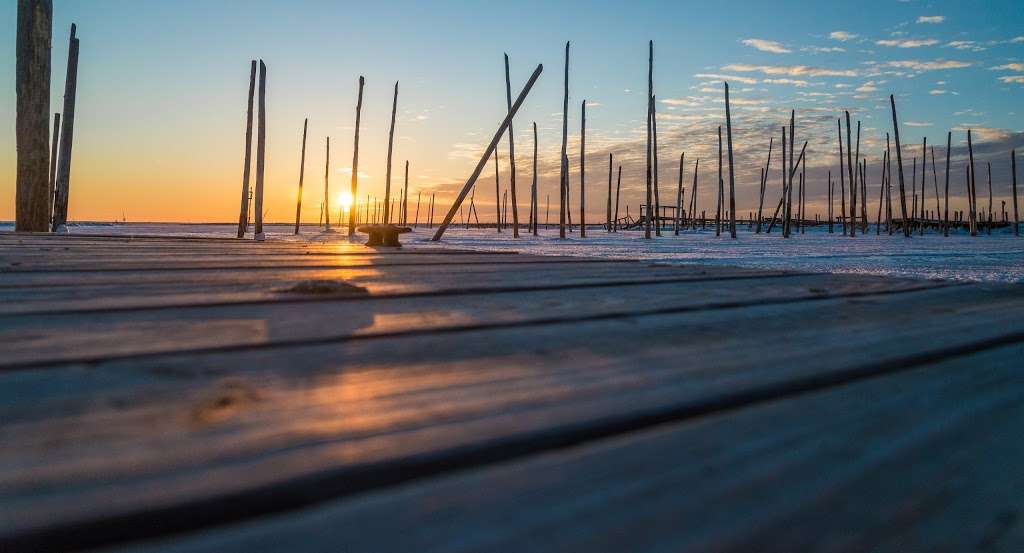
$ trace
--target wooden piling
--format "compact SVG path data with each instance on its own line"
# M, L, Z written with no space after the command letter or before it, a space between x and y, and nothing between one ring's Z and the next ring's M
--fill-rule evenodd
M568 109L569 83L569 52L570 44L567 40L565 47L564 76L563 101L562 134L560 161L560 181L559 179L560 192L559 237L562 239L566 238L565 220L567 207L566 203L568 180L566 159L567 155Z
M691 201L690 216L692 229L696 231L696 220L697 198L698 182L699 162L699 158L696 159L693 177L693 181L691 193Z
M430 200L429 208L428 229L433 227L433 220L435 200L436 193L432 193Z
M498 152L495 149L494 156L495 178L496 206L496 222L497 232L500 233L502 228L501 205L501 194L500 185Z
M674 234L679 236L680 218L682 210L683 200L683 175L685 159L685 152L681 154L679 166L677 190L677 198L675 206L674 227Z
M254 215L255 219L254 239L261 242L265 237L263 231L263 198L265 163L266 135L266 64L260 59L259 67L258 110L257 135L256 170ZM329 211L329 206L325 201L325 219Z
M987 221L987 234L991 236L991 232L993 221L993 198L992 191L991 168L991 163L987 161L988 187L989 195Z
M353 158L351 170L351 194L354 203L357 196L358 170L359 138L361 118L361 111L363 96L363 92L365 81L364 77L360 76L358 82L358 91L356 111L353 150ZM357 222L355 214L355 210L351 210L349 219L348 232L348 236L354 236Z
M847 148L846 151L847 157L848 181L850 184L850 210L848 219L850 227L849 237L855 237L856 233L856 217L857 185L853 171L852 145L851 142L851 124L849 111L845 111Z
M731 118L729 98L729 84L724 82L727 131L729 170L730 216L730 234L733 239L737 238L736 228L735 205L735 190L734 167L734 161L731 124Z
M612 184L613 162L613 154L609 152L608 179L607 202L606 209L606 230L609 234L612 230L611 210L612 202Z
M330 137L327 135L325 146L325 159L324 182L324 200L323 200L325 208L325 230L330 230L330 225L329 208L330 204L329 197L329 182L330 148Z
M648 212L645 218L645 239L651 239L651 226L650 207L652 204L652 191L651 158L652 154L651 147L651 112L653 100L653 40L649 40L649 49L648 81L647 104L647 114L646 123L647 127L646 144L646 201Z
M501 137L510 123L512 118L518 110L543 70L543 65L539 64L531 76L493 137L473 172L456 198L451 208L432 239L438 242L454 216L456 211L472 188L483 169L488 159L494 152Z
M1012 183L1014 226L1014 235L1019 237L1019 222L1018 205L1017 182L1017 174L1015 150L1011 150L1011 161Z
M301 211L303 187L304 173L304 167L306 144L308 125L308 118L304 118L304 122L301 147L300 162L300 172L298 188L295 225L294 230L295 235L299 235L300 225Z
M581 103L581 126L580 149L580 216L579 220L580 224L580 237L585 239L586 235L585 210L585 144L586 122L586 98Z
M509 155L510 179L510 186L512 205L513 235L514 239L519 237L519 228L517 204L515 151L514 148L514 133L511 121L508 127ZM509 66L509 59L506 52L504 58L505 80L506 88L507 107L510 111L512 106Z
M79 40L76 36L76 25L72 23L70 36L68 63L67 67L61 131L59 157L55 182L55 194L52 230L59 232L66 226L68 212L69 192L77 87L77 76L79 53Z
M724 184L723 177L723 156L722 133L721 125L717 127L718 146L718 190L716 202L715 236L718 237L721 233L722 205L724 196L723 191Z
M49 143L52 19L52 0L17 0L16 58L16 218L15 231L44 232L50 229L51 200ZM70 78L72 68L69 58L68 74ZM68 99L66 88L65 107Z
M943 233L945 237L949 237L949 187L950 165L951 143L951 130L947 135L946 161L945 172L944 214L943 217ZM1015 196L1015 203L1016 201L1016 194Z
M651 109L650 113L651 121L652 147L653 170L654 212L655 235L660 238L662 229L660 198L660 174L658 160L657 125L656 122L656 97L652 94L651 101ZM650 204L647 209L650 211Z
M765 166L762 170L760 184L759 202L758 206L757 217L756 233L760 234L762 226L762 213L767 181L771 160L771 156L773 145L773 137L770 137L768 156Z
M390 202L391 196L390 192L391 188L391 175L393 144L394 131L396 119L397 101L399 83L397 80L394 86L393 102L389 132L388 148L387 152L386 161L385 193L383 223L390 224L391 220Z
M972 131L968 128L968 139L969 161L970 174L969 183L970 207L970 236L977 236L977 203L974 160L973 154Z
M834 230L833 225L833 183L831 175L831 170L828 170L827 191L827 207L828 229L828 233L832 234Z
M789 238L791 234L792 212L792 202L793 180L795 168L793 161L795 146L795 110L791 110L791 116L789 130L789 146L788 169L788 176L786 189L784 231L784 237Z
M616 185L615 202L615 206L613 226L613 230L617 232L618 228L618 220L620 200L621 178L622 169L621 164L618 167Z
M538 222L537 218L538 214L537 173L537 161L538 143L536 122L532 122L533 134L533 149L532 172L531 195L531 211L532 231L534 236L538 236Z
M907 210L903 168L902 161L901 145L899 137L899 130L896 110L894 96L890 94L891 113L892 113L894 137L897 160L897 172L899 183L902 220L903 231L906 238L910 238L910 231Z
M52 227L52 220L56 189L55 188L57 163L59 148L60 123L61 113L55 113L54 118L49 161L49 172L47 185L47 189L46 226L44 230L50 230Z

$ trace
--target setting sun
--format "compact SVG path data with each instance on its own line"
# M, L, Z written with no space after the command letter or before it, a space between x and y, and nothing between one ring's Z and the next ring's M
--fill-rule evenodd
M351 207L353 202L353 198L350 192L346 191L339 196L337 201L338 205L347 210Z

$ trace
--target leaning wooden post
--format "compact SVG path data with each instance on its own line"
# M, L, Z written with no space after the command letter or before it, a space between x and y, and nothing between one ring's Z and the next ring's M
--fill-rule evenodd
M976 173L974 165L972 137L972 132L969 128L967 136L968 141L970 176L969 184L970 206L970 236L977 236L977 207L975 175Z
M585 143L586 121L586 98L581 103L581 129L580 152L580 220L580 238L586 238L585 208Z
M48 198L47 201L47 219L46 230L52 229L52 220L56 189L55 187L57 163L59 148L60 122L61 114L56 112L54 119L49 163L49 177L47 185Z
M391 224L390 215L391 217L390 206L391 170L392 164L393 140L397 106L397 98L399 82L395 81L393 102L389 132L388 148L386 160L386 174L385 189L384 212L383 224Z
M691 196L690 219L692 230L696 230L696 219L698 180L699 162L699 158L696 159L693 177L693 182L691 190Z
M255 220L254 239L260 241L266 239L263 230L263 199L264 183L266 136L266 66L260 59L259 69L258 110L257 137L256 172L255 193ZM329 205L325 203L324 211L326 219L329 212Z
M682 152L680 158L677 191L677 198L675 206L674 223L673 227L675 236L679 234L680 216L682 209L683 172L685 160L685 152Z
M1014 223L1014 232L1015 236L1019 236L1019 219L1018 210L1017 187L1017 175L1015 150L1011 150L1011 162L1012 184ZM948 176L947 178L947 191L948 189Z
M567 139L569 80L569 52L570 44L567 40L565 47L564 78L563 108L562 127L562 136L560 160L560 196L559 235L562 239L566 238L565 222L567 207L566 203L568 178L565 160L567 156Z
M49 180L49 140L52 21L52 0L18 0L17 8L16 55L16 148L17 155L16 182L16 231L44 232L50 229L51 194ZM68 75L70 80L72 66L69 53ZM72 45L74 48L74 29L72 25ZM65 107L69 97L65 94Z
M731 238L735 239L737 237L736 230L735 201L734 161L731 126L731 119L729 99L729 86L726 81L724 84L725 90L725 101L726 113L727 131L729 172L730 210L730 230Z
M613 162L613 155L609 152L608 181L607 201L606 208L606 230L609 234L612 230L611 212L612 200L612 184Z
M651 114L653 99L653 40L649 40L649 47L648 87L647 106L647 115L646 119L647 123L646 150L646 194L647 214L645 218L645 239L651 239L651 220L650 213L652 202L652 191L651 158L652 154L651 147Z
M417 191L417 199L415 215L414 223L414 227L418 227L418 223L419 219L418 219L420 208L421 201L422 197L422 191Z
M304 174L304 166L306 143L308 124L308 118L305 118L304 122L300 160L300 173L297 199L296 216L294 231L295 235L299 235L303 186Z
M237 232L237 238L243 238L248 226L248 211L250 186L249 185L251 161L253 110L256 79L257 63L255 59L251 61L250 79L248 93L248 103L246 120L245 147L242 190L238 225Z
M791 110L791 116L789 130L789 141L788 174L786 189L786 202L784 230L784 235L786 238L791 237L793 179L795 167L793 161L795 146L795 110Z
M488 159L492 155L511 120L522 104L534 84L539 77L543 69L543 65L539 64L531 76L493 137L473 172L456 198L451 208L432 239L434 241L440 240L462 202L472 188L483 169Z
M77 72L79 53L79 40L76 36L76 25L72 23L69 47L68 65L67 69L59 155L55 185L55 195L53 225L53 231L60 232L66 230L69 196L69 190L74 126L77 83Z
M614 231L618 231L618 218L620 201L621 179L621 163L618 167L616 184L615 203L614 218L613 223Z
M537 154L538 150L537 129L536 123L532 122L533 132L533 149L532 172L531 195L531 211L532 231L534 236L538 236L538 206L537 183Z
M897 159L897 173L899 182L902 220L903 230L905 237L910 237L910 231L907 216L907 210L904 177L902 161L901 146L899 135L899 130L895 105L894 96L890 94L890 100L893 123L894 133L895 147Z
M513 238L519 238L519 225L517 203L516 178L516 173L513 126L511 121L508 128L509 150L510 182L510 186L512 206L513 230ZM510 111L512 104L509 70L509 59L507 53L504 56L506 90L507 106Z

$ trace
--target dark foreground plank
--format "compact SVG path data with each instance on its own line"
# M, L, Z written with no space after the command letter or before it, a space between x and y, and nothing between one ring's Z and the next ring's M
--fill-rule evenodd
M1016 314L1024 305L1024 288L972 285L917 292L696 311L662 312L585 320L550 321L538 325L232 352L182 355L42 368L0 376L7 424L0 428L0 473L4 478L3 539L105 540L154 535L283 510L475 464L520 457L573 443L622 433L768 397L782 397L801 387L817 387L916 365L988 345L1024 340L1024 324Z
M1012 552L1024 550L1024 470L1024 442L1016 438L1024 417L1024 375L1018 366L1024 347L1019 344L929 364L906 372L737 409L508 463L413 483L290 514L129 549L148 553L261 551L421 551L820 551L843 552L971 551Z

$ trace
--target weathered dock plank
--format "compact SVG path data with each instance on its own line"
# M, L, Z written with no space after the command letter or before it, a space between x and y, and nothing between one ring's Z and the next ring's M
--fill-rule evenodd
M535 489L501 481L500 473L589 449L612 448L600 456L557 461L584 476L624 463L652 463L651 475L636 473L600 481L592 491L594 526L623 509L608 497L648 476L664 490L690 490L676 498L683 513L711 504L737 512L737 533L666 530L669 548L725 548L777 541L801 549L807 536L838 534L840 522L787 535L768 523L815 507L807 494L775 492L772 513L759 513L755 501L739 492L770 484L807 491L818 485L838 501L866 507L841 520L875 537L879 522L864 515L875 499L855 493L864 481L829 489L826 451L812 451L826 416L799 425L800 416L830 402L807 399L893 380L893 397L961 393L960 405L994 406L991 390L908 376L982 369L1004 384L1013 373L990 360L1014 359L1024 340L1024 287L737 269L434 250L375 251L356 245L191 240L27 237L0 235L0 405L0 548L60 550L108 545L215 530L182 546L245 548L262 535L264 549L296 540L304 528L320 535L318 513L345 513L332 528L358 528L361 518L417 489L433 499L449 529L427 529L379 540L380 549L511 548L543 533L531 522L496 531L483 543L477 529L456 522L474 497L462 481L470 473L498 479L484 509L465 520L501 520L522 493L561 495L528 520L554 528L572 507L580 482L539 477ZM722 456L671 463L650 458L649 433L671 427L672 443L726 443L725 434L703 435L700 429L715 423L739 437ZM832 400L850 425L888 422L896 403L874 391L841 394ZM595 529L568 518L583 533L552 540L549 547L583 550L615 543L614 524ZM761 442L780 460L808 450L808 458L773 480L746 455ZM632 533L675 512L670 492L622 521ZM307 280L344 282L366 291L325 294L282 291ZM392 521L378 520L358 543L363 550ZM393 519L396 525L415 518L417 497ZM892 432L874 435L878 448L900 447L890 441ZM910 517L917 536L935 520ZM960 434L935 435L949 449ZM1005 437L1005 425L991 424L985 430ZM934 412L914 412L919 427ZM996 440L978 432L977 448ZM955 497L958 510L974 495ZM782 411L750 415L773 405ZM321 541L292 548L315 550ZM843 472L860 466L852 456ZM909 482L906 469L891 469Z
M919 367L905 373L737 409L514 462L410 484L291 514L242 524L178 540L132 547L131 551L169 553L181 551L388 551L829 551L833 552L980 551L1018 551L1024 539L1018 517L1024 506L1024 444L1013 438L1024 416L1024 381L1017 362L1024 350L1019 344Z

